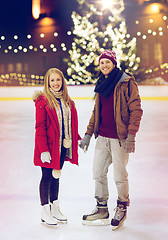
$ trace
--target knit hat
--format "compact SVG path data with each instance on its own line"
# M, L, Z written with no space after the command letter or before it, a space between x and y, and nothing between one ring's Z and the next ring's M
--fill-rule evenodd
M102 53L99 58L99 62L100 64L100 60L104 58L106 58L110 60L116 65L117 65L117 61L116 54L114 51L110 50L106 50L103 52Z

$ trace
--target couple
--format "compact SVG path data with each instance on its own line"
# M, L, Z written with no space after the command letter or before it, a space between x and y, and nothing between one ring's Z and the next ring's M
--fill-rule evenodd
M108 207L107 203L109 196L107 178L108 167L113 163L114 179L118 194L117 204L114 217L112 218L111 223L113 230L121 226L126 218L127 208L129 205L129 197L128 174L126 168L128 162L129 154L135 151L135 136L139 128L140 122L142 115L141 102L137 86L134 77L128 75L117 67L116 53L111 50L106 50L99 56L99 62L100 74L95 89L96 94L94 109L89 122L86 132L82 140L78 132L78 121L76 108L74 103L69 96L63 73L59 69L53 68L49 69L46 74L44 80L44 88L43 92L36 91L33 97L36 108L35 138L34 161L34 165L41 167L42 175L39 188L42 209L41 216L41 222L48 226L57 226L58 222L67 222L67 218L60 211L58 198L59 188L59 180L64 162L69 161L74 164L78 164L78 141L80 146L83 150L87 150L93 133L96 139L96 142L93 169L93 177L95 181L95 196L97 204L95 210L90 214L83 216L83 224L90 225L106 225L110 224Z

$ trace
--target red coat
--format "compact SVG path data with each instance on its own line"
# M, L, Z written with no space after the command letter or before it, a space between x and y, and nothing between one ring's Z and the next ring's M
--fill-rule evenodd
M57 117L56 110L54 109L50 109L48 104L48 100L46 99L44 95L42 95L35 100L36 112L35 137L34 160L34 165L49 168L60 170L60 163L59 142L60 132L58 119ZM71 102L71 119L72 141L72 159L66 157L65 160L77 165L78 165L78 140L80 140L81 139L78 133L78 122L77 113L74 102L72 100ZM40 158L42 152L47 152L45 151L49 151L51 155L51 159L52 159L50 163L43 163Z

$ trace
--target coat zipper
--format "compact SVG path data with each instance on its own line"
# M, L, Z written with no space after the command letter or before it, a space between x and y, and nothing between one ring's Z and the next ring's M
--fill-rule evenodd
M117 93L116 94L115 107L114 112L115 110L115 122L117 135L119 141L119 145L121 148L121 144L118 134L116 120L116 112L117 98ZM117 88L116 91L117 92Z

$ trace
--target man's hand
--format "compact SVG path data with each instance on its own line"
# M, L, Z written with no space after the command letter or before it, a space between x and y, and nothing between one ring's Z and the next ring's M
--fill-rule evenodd
M81 139L79 143L79 147L83 149L85 153L87 151L90 143L91 136L87 134L84 134L86 135L82 138L84 139Z
M130 134L128 134L128 136L126 140L125 139L124 149L125 149L127 153L135 152L135 136Z

